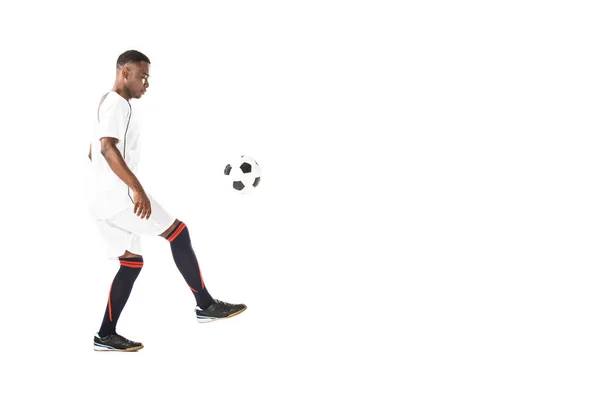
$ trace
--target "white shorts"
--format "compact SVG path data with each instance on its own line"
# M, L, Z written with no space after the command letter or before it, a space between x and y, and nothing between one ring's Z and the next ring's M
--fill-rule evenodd
M106 254L109 259L116 259L124 254L126 250L135 254L142 255L141 235L157 236L163 233L177 220L169 214L158 202L148 195L151 205L151 216L147 219L142 219L133 212L134 207L132 203L131 207L107 219L96 219L95 221L102 236L105 240L106 244Z

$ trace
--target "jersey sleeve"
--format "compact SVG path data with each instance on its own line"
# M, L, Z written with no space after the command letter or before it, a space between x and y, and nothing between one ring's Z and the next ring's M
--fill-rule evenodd
M114 101L107 104L102 104L99 114L99 121L96 139L98 140L104 137L110 137L118 139L119 141L123 141L128 125L128 121L130 117L130 108L126 101L120 102Z

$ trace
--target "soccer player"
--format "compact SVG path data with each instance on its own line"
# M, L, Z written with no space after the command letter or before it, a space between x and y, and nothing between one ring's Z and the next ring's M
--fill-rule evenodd
M246 310L245 304L231 304L214 299L209 293L203 280L197 259L192 247L188 228L184 222L174 218L155 200L145 190L135 175L140 155L140 134L136 122L136 112L130 103L130 99L139 99L149 88L150 60L144 54L131 49L118 56L116 68L116 79L112 90L102 97L98 108L93 139L90 146L89 157L92 163L89 199L89 211L107 245L109 258L119 260L120 267L110 287L107 306L101 326L94 338L94 349L102 351L136 351L143 348L142 344L127 339L116 332L116 325L144 263L141 244L141 235L159 235L169 242L175 264L191 290L196 300L196 316L198 322L207 322L232 317Z

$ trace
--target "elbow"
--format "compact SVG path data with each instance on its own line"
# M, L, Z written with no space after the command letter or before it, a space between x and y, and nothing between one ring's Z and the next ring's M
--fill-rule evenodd
M106 159L109 157L110 152L110 148L105 148L107 149L102 148L100 152L102 156Z
M109 154L111 149L112 149L110 145L102 145L100 148L100 152L102 156L106 158L108 154Z

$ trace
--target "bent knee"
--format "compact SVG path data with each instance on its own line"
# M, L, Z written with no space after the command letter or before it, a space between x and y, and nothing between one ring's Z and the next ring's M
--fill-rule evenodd
M175 219L174 223L166 230L165 230L162 234L158 235L166 239L169 237L181 222L180 220L176 219Z
M124 254L118 258L142 258L142 255L137 255L139 254L132 253L126 250Z

